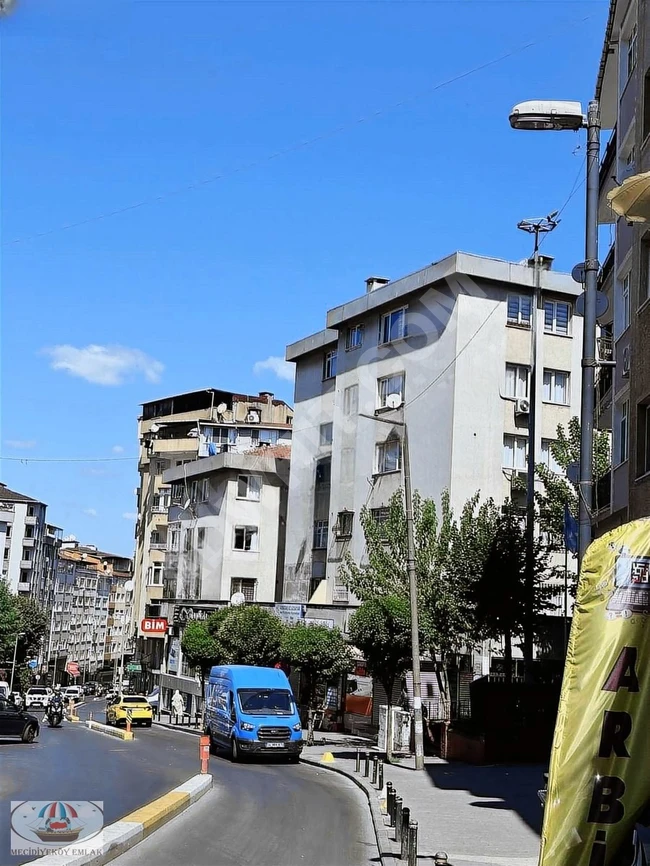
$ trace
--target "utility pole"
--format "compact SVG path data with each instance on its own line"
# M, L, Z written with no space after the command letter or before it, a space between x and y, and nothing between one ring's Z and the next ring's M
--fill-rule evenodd
M557 211L546 217L526 220L522 220L517 226L521 230L534 235L534 246L533 257L529 260L534 270L534 282L530 314L531 340L530 369L528 393L529 397L526 504L526 550L525 573L525 624L523 651L525 666L525 674L528 681L532 680L532 666L534 654L535 567L535 522L536 433L537 379L537 314L540 304L541 276L541 264L539 251L540 235L552 232L558 224Z

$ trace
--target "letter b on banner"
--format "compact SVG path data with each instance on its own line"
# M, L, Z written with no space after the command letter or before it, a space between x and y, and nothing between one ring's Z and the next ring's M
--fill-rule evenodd
M625 784L622 779L615 776L598 776L595 780L588 818L588 823L601 824L616 824L624 817L624 806L620 800L625 792Z

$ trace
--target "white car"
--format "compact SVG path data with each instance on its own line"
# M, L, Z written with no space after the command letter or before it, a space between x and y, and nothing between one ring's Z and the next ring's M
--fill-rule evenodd
M29 688L28 689L25 696L25 709L46 708L50 697L53 692L51 688L47 687L34 686Z
M83 700L84 695L82 687L78 686L67 686L62 692L62 696L65 703L67 703L72 700L77 703Z

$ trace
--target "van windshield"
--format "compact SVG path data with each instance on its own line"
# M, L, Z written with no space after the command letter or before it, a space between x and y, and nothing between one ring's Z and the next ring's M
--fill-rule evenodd
M238 689L238 695L241 709L244 713L252 715L291 715L293 711L293 701L291 693L285 690Z

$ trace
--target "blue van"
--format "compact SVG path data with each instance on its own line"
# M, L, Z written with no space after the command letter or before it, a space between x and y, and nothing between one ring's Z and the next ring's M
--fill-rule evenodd
M209 736L212 750L220 747L229 749L233 761L239 760L243 755L252 753L278 754L287 756L290 761L297 762L303 747L302 728L297 706L286 674L280 669L240 665L212 667L206 691L206 732Z

